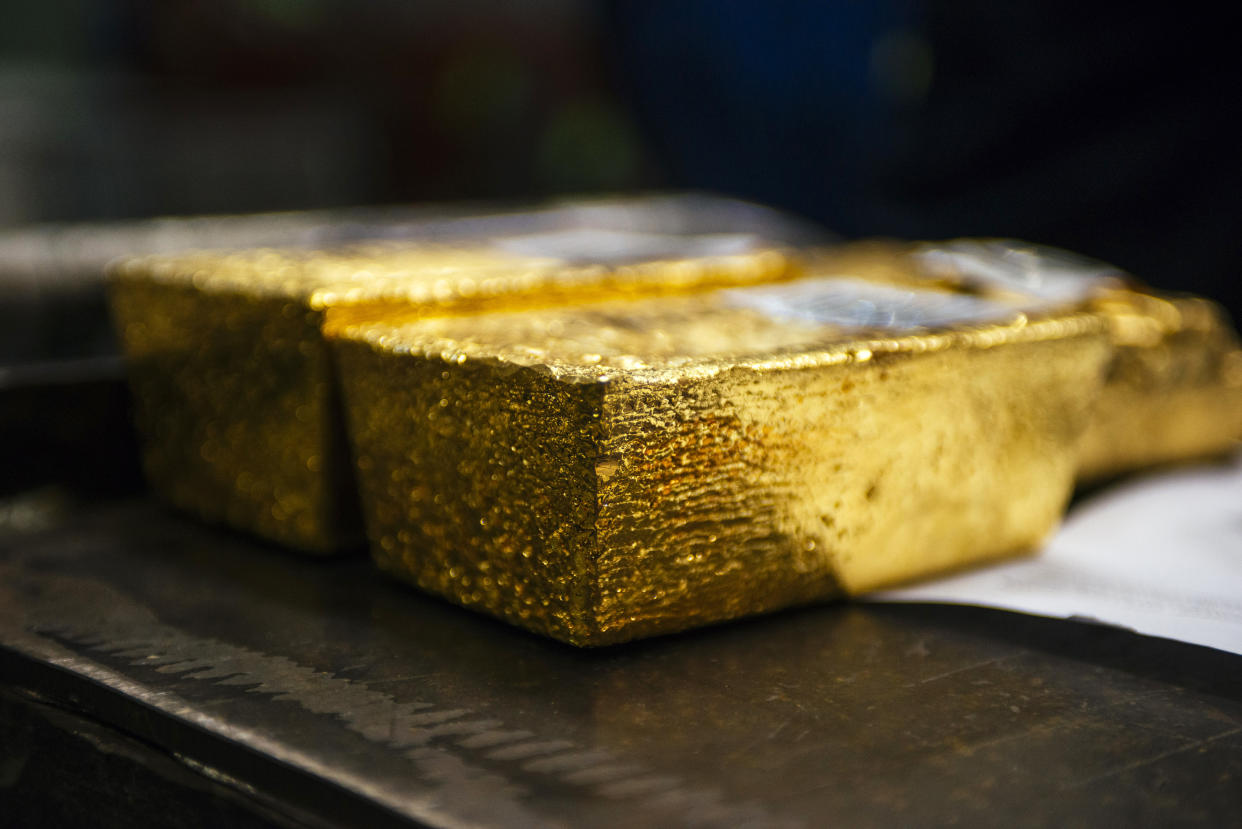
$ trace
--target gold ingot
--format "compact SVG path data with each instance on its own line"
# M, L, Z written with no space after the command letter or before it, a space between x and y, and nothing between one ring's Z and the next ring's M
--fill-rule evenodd
M936 285L986 296L1026 311L1076 305L1105 317L1115 352L1107 367L1104 388L1079 446L1079 480L1090 481L1158 465L1212 457L1236 449L1242 434L1242 353L1237 336L1221 306L1204 298L1159 294L1112 266L1056 249L1008 240L962 240L935 243L861 242L813 254L815 270L849 271L877 281Z
M1237 337L1224 312L1216 303L1197 297L1160 295L1135 291L1115 291L1095 303L1108 320L1114 348L1102 394L1079 446L1081 480L1101 479L1152 466L1210 458L1236 449L1242 434L1242 354Z
M1025 314L1004 303L951 292L841 278L816 278L688 295L410 322L330 318L327 333L338 356L372 554L383 569L432 593L577 646L608 644L863 591L1033 549L1056 526L1073 485L1077 447L1111 352L1104 320L1097 314L1054 311Z
M689 260L657 260L613 265L569 264L558 258L510 252L503 243L478 243L469 249L424 245L375 245L334 252L279 250L151 256L127 261L113 269L109 298L125 352L148 479L158 494L184 510L307 552L330 553L363 543L352 471L340 416L335 371L321 332L326 313L419 317L555 304L577 298L683 291L707 284L744 284L783 277L791 266L779 251L759 247ZM684 244L706 239L710 249L713 237L686 237Z

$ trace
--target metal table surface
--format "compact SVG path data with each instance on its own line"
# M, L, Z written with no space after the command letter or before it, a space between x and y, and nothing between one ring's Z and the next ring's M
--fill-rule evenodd
M967 608L831 604L600 651L574 651L440 602L380 576L362 558L315 562L174 516L143 497L62 506L46 493L12 507L0 551L0 825L544 826L1055 825L1229 823L1242 814L1242 657L1106 628Z

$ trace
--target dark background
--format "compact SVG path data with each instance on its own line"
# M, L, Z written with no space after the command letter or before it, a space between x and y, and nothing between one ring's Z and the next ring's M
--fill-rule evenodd
M1212 294L1242 313L1236 266L1242 254L1242 160L1233 126L1242 89L1242 61L1233 26L1194 4L948 0L857 2L724 2L701 0L612 2L444 0L0 0L0 227L52 221L453 200L529 201L553 195L667 188L705 188L785 207L848 236L1004 235L1063 246L1117 263L1157 286Z

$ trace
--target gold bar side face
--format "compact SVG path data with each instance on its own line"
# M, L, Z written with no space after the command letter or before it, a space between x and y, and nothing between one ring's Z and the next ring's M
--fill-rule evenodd
M1109 351L1103 324L1095 315L1064 313L1031 319L989 306L986 321L951 295L935 292L915 315L940 316L946 301L968 324L910 325L900 297L883 324L855 318L877 305L871 288L850 280L808 280L775 286L549 310L400 324L368 323L334 331L371 546L380 567L427 590L571 644L599 646L852 593L1031 549L1056 525L1072 485L1076 448Z
M1242 436L1242 352L1229 320L1219 306L1203 298L1164 296L1143 286L1112 266L1062 251L1012 240L960 240L933 243L865 242L841 246L812 257L812 271L845 271L896 284L932 284L970 291L1028 310L1073 304L1105 318L1114 347L1102 393L1080 444L1079 479L1089 481L1159 465L1201 459L1234 450Z
M361 490L367 493L365 513L374 558L382 568L430 592L564 641L585 642L591 638L590 609L594 600L591 553L595 549L596 479L603 386L561 383L547 374L527 369L508 371L481 362L447 363L439 359L402 358L347 339L337 344Z
M322 554L356 544L361 527L348 456L333 409L331 359L318 331L322 314L286 297L204 293L189 285L123 280L111 286L112 310L123 335L138 430L143 437L143 458L146 475L159 495L177 507L214 522L222 522L303 551Z
M177 507L299 550L321 554L359 546L363 541L334 368L321 332L333 313L344 320L472 314L497 309L561 304L581 298L688 291L703 285L738 284L782 278L791 266L784 254L768 248L694 260L571 266L554 258L510 254L481 244L471 248L422 245L370 245L339 251L260 250L232 253L191 253L135 259L115 268L110 286L111 304L127 357L147 473L154 489Z
M1138 469L1217 456L1236 448L1242 435L1242 347L1219 305L1196 297L1166 297L1127 291L1114 293L1098 303L1109 322L1115 350L1107 371L1105 388L1080 444L1080 476L1087 480L1109 477Z

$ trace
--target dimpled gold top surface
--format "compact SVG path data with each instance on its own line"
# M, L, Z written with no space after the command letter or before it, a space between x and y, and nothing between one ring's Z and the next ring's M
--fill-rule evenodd
M690 260L571 264L557 257L514 252L497 243L464 248L427 244L376 244L339 251L265 250L148 256L123 263L114 270L109 295L126 354L148 477L159 494L181 508L308 552L328 553L359 544L362 540L334 373L321 331L329 310L346 316L465 314L492 309L557 304L579 297L684 291L701 284L740 284L782 277L791 266L781 252L753 247Z
M1055 525L1071 488L1076 442L1099 384L1107 349L1102 320L1091 314L1049 313L1037 318L979 297L826 277L700 294L459 319L361 323L333 328L372 550L381 567L433 592L567 642L596 645L675 630L870 588L1029 549Z

